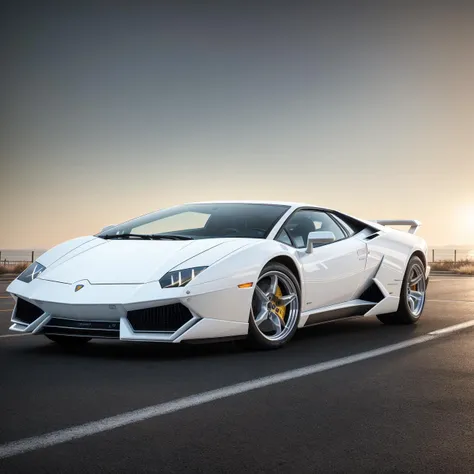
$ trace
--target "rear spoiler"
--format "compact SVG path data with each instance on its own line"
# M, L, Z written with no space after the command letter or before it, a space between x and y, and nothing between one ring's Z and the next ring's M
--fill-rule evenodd
M421 222L417 220L403 219L381 219L380 220L376 220L372 221L374 222L381 225L405 225L410 226L408 232L412 234L415 234L418 229L421 225Z

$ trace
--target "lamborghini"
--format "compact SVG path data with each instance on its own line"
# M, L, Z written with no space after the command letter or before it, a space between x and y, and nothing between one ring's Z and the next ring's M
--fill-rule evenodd
M333 209L298 203L227 201L190 203L155 211L117 225L108 226L96 234L73 239L58 245L43 254L9 285L8 290L15 302L10 330L44 336L57 343L69 346L84 344L94 338L108 338L125 341L192 343L244 338L249 345L263 349L279 348L289 342L298 329L344 318L376 316L383 324L413 324L419 320L423 312L430 270L427 260L427 243L415 233L421 224L416 220L363 220Z

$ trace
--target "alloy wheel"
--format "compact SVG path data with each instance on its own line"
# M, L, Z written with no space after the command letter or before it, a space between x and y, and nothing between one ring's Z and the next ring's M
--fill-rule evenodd
M426 284L423 266L416 263L411 267L407 282L407 303L410 311L414 317L420 316L424 306L426 290Z
M264 337L270 341L279 341L284 340L293 329L298 319L299 309L299 300L297 288L292 280L286 274L272 270L262 275L257 282L252 302L251 315L254 319L257 329Z

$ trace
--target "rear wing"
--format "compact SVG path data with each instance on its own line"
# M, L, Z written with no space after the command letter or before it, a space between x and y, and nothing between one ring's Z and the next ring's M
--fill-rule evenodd
M421 222L417 220L403 219L381 219L379 220L374 220L373 222L377 223L377 224L390 226L391 225L405 225L410 226L408 232L412 234L415 234L418 229L421 225Z

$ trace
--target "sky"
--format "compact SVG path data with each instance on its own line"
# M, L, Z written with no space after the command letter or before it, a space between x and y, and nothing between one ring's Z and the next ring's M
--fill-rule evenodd
M177 203L206 200L261 199L300 201L333 208L364 218L417 218L424 223L419 233L431 245L474 245L474 10L472 2L317 2L280 1L222 2L82 2L74 7L68 2L12 2L4 6L0 27L1 76L0 159L0 248L49 248L65 240L98 232L103 227Z

